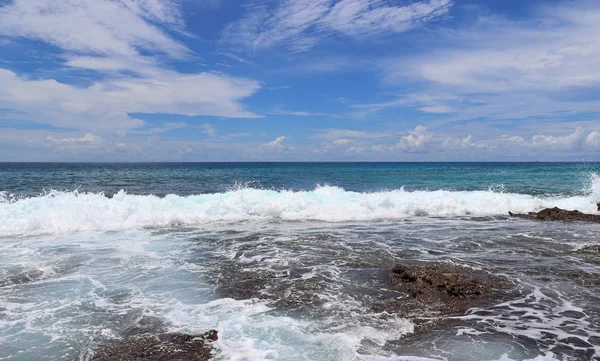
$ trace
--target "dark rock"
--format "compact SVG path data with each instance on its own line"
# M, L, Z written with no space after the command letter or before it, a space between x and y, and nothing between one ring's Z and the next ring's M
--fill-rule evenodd
M299 308L304 306L313 305L319 301L318 293L323 289L323 285L316 279L308 279L304 280L300 279L295 279L285 283L281 283L275 286L271 291L274 299L271 303L274 307L289 308Z
M586 253L599 254L600 256L600 244L592 244L594 245L589 245L585 246L575 252L582 253Z
M43 272L40 270L26 270L0 279L0 288L5 286L22 284L37 281L43 276Z
M423 316L423 314L448 315L465 313L469 308L481 306L491 302L507 298L514 289L514 285L505 278L493 275L486 272L464 267L441 263L430 263L432 264L411 265L397 264L388 275L390 281L395 288L407 295L407 298L386 301L381 310L391 311L409 316L414 315Z
M600 223L600 215L595 215L583 213L577 210L566 210L556 207L552 208L547 208L541 211L536 213L532 212L528 214L516 214L509 211L509 215L513 217L517 217L526 219L546 221L563 221L570 222L575 221L595 223Z
M583 247L573 252L573 253L578 255L583 258L587 261L591 263L600 264L600 244L591 244ZM586 272L582 271L581 281L584 281L584 285L589 286L596 286L600 285L600 273L590 272Z
M318 293L323 287L317 279L304 279L296 277L292 278L291 276L263 270L244 270L230 266L221 268L220 276L218 280L219 285L216 290L220 296L241 300L256 298L266 301L272 306L289 309L296 309L312 304L318 300Z
M264 290L270 287L271 283L279 276L273 272L262 270L245 270L234 266L228 265L221 268L217 281L218 284L217 291L221 296L241 300L255 298L264 299L269 297Z
M132 337L107 345L94 354L90 361L201 361L210 360L212 347L209 341L214 341L218 339L217 331L212 330L200 336L195 336L184 334L177 334L149 335L149 334Z

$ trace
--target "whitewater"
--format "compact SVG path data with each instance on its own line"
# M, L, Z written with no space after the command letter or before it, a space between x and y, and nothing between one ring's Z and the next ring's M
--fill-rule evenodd
M141 227L162 227L172 225L191 225L219 221L227 222L276 219L293 221L314 220L329 222L360 221L400 219L413 216L445 217L506 215L510 212L525 213L555 206L589 213L597 211L596 203L600 201L600 177L592 173L589 188L583 196L536 196L493 191L449 191L445 190L425 191L406 191L402 188L397 190L366 193L347 191L339 187L320 186L311 191L281 191L247 188L241 188L222 193L181 196L172 193L162 197L151 195L132 195L122 190L110 197L103 194L74 191L51 191L36 197L17 198L13 195L0 192L0 234L4 236L98 230L120 230Z
M0 164L0 361L58 360L89 361L100 347L129 336L134 329L155 334L178 332L197 335L214 328L220 336L213 344L213 360L487 361L596 361L600 359L600 261L597 255L581 251L600 240L599 224L538 222L508 217L508 212L527 213L554 206L596 214L600 193L599 164L299 164ZM386 299L405 297L390 287L387 274L396 263L413 261L440 262L488 271L511 279L518 287L518 296L442 320L424 332L420 315L402 315L380 311L376 306Z

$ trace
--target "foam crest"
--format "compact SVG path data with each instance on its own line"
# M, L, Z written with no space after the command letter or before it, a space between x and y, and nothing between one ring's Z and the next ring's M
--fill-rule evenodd
M36 197L16 198L5 193L0 196L0 236L40 234L93 230L115 230L176 225L191 225L219 221L231 222L235 221L280 219L285 220L313 220L335 222L386 219L399 219L416 216L429 216L440 217L505 215L509 210L515 212L527 212L557 206L568 209L578 209L584 212L596 212L595 202L600 200L600 177L593 175L591 185L586 195L565 197L540 197L489 190L485 191L406 191L402 189L369 193L351 192L337 187L325 186L309 191L279 191L249 188L243 188L221 193L181 196L172 194L161 198L153 195L131 195L122 190L110 198L101 193L90 193L53 191Z

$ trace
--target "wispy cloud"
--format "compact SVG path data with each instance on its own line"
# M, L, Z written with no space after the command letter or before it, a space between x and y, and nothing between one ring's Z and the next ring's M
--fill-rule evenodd
M441 18L447 14L452 5L452 0L424 0L405 5L391 5L390 2L378 0L283 0L283 1L266 3L257 1L248 7L248 14L241 20L228 25L224 33L224 41L242 45L252 49L261 49L283 44L294 51L304 51L316 45L321 39L334 35L338 35L356 38L364 38L402 32L431 21Z
M87 133L87 134L79 138L64 138L58 139L51 136L47 136L47 140L53 143L65 145L66 144L73 145L71 144L99 143L102 139L90 133Z
M322 112L300 111L289 110L282 108L275 108L268 112L268 114L275 115L286 115L303 117L307 117L311 116L316 117L327 116L331 116L333 115L328 113Z
M397 98L387 102L363 105L358 114L368 114L389 108L402 107L417 109L426 113L447 113L449 121L482 117L490 119L508 119L544 116L548 118L556 118L568 114L600 111L600 69L597 65L600 53L600 3L591 1L546 4L535 11L527 22L496 17L492 18L483 17L472 26L460 29L442 29L437 34L436 47L430 48L420 54L387 59L381 62L384 72L385 81L388 85L409 84L413 92L400 94Z
M68 51L127 57L138 55L140 50L160 52L173 57L182 57L190 53L185 46L169 37L158 25L165 25L172 28L181 28L184 24L176 1L146 0L117 1L105 0L14 0L0 8L0 34L7 36L19 36L42 41L53 44Z
M392 138L397 137L402 133L389 131L387 132L373 132L361 131L345 129L325 129L318 132L311 137L314 139L330 140L343 139L377 139Z
M212 137L216 136L218 132L211 124L206 123L201 125L202 131L205 134L211 137Z

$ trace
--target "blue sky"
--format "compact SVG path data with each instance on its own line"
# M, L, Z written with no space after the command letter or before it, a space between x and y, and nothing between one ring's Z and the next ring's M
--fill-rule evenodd
M352 161L459 161L600 160L600 1L425 0L0 0L0 161Z

